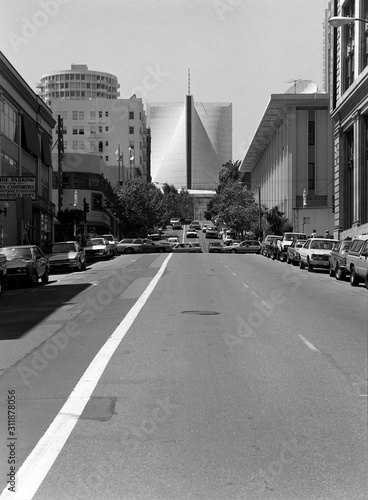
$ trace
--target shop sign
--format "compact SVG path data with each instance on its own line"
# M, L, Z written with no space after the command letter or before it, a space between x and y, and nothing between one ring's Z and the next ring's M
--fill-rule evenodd
M18 176L16 177L0 177L0 200L14 200L18 197L30 197L35 200L36 188L36 177L24 177Z

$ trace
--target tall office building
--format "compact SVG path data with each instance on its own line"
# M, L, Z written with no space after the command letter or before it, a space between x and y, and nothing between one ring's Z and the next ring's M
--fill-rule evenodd
M152 141L151 148L151 170L152 182L159 184L167 183L173 185L178 189L185 188L189 190L213 190L218 182L218 176L223 164L232 159L232 103L222 103L194 102L193 96L188 94L183 103L147 103L147 123L150 128Z
M109 180L113 186L127 179L143 176L146 180L150 180L148 150L148 138L149 132L146 125L146 116L143 106L142 100L134 95L129 99L119 99L119 84L117 78L112 74L94 71L89 71L87 65L77 65L73 64L70 70L58 71L43 76L38 86L39 94L51 109L56 120L59 114L63 119L63 127L64 149L66 153L89 154L99 155L108 167ZM54 144L57 138L57 130L54 129Z
M37 86L40 97L48 104L57 99L69 99L73 100L102 98L107 99L117 99L121 93L118 92L119 84L116 76L109 73L88 70L88 66L83 64L72 64L70 70L61 70L43 75L40 82Z

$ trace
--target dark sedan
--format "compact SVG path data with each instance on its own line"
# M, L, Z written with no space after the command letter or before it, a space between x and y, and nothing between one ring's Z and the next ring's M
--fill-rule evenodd
M331 277L335 276L336 280L344 280L347 275L347 271L346 262L348 253L350 248L352 244L352 240L344 240L338 242L334 244L329 257L329 268Z
M7 260L7 271L5 283L7 284L20 283L25 283L30 286L36 286L40 278L43 283L47 283L49 279L49 273L50 267L49 260L38 246L34 245L22 245L20 246L13 246L1 248L1 253L5 255Z

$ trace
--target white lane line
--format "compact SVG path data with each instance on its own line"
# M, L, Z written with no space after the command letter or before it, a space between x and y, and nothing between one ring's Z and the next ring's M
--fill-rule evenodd
M258 298L259 297L255 292L251 291L251 294L256 297Z
M159 270L145 290L120 324L112 334L94 358L56 417L38 443L23 464L16 475L16 495L8 489L9 483L4 489L0 496L0 500L21 499L31 500L37 491L62 449L90 398L108 363L154 289L163 273L172 255L170 253Z
M243 282L243 285L245 288L249 288L249 286L244 283Z
M320 352L317 348L301 335L298 335L299 337L307 347L316 352Z
M235 276L236 276L236 273L233 272L232 275Z

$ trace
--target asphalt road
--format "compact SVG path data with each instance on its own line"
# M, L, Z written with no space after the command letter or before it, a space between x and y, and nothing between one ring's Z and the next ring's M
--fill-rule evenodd
M202 254L120 256L111 261L93 264L86 272L52 276L51 282L34 290L20 289L5 291L1 299L0 318L1 348L0 491L6 486L7 474L11 473L8 459L15 456L16 470L24 471L22 479L16 479L16 493L2 494L0 498L47 500L76 499L208 499L357 500L367 498L367 290L330 278L325 271L312 273L256 255ZM8 395L11 407L13 390L15 395L16 435L10 437L6 420Z

